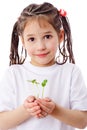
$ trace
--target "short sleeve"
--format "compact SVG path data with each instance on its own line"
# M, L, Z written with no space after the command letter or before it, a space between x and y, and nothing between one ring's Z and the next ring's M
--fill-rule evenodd
M84 81L82 74L80 70L77 66L75 66L72 73L71 84L70 95L70 99L71 109L87 111L87 88Z
M11 110L15 108L15 92L14 86L14 82L13 78L14 80L12 73L10 69L7 69L1 81L0 82L0 112L5 111Z

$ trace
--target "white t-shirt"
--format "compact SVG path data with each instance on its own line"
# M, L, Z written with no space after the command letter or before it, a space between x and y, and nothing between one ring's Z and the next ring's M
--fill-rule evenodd
M14 65L10 66L6 72L0 85L0 111L12 110L23 104L25 99L30 95L32 95L42 97L42 88L41 84L45 79L48 81L45 87L44 88L44 92L43 96L51 98L55 103L61 105L61 106L66 108L79 110L86 111L87 111L87 89L84 82L82 75L79 69L76 65L70 63L66 63L63 65L54 64L54 65L46 67L40 67L34 66L28 62L23 63L25 64L19 65ZM74 130L74 128L66 124L65 124L59 120L56 119L49 115L47 117L40 119L33 117L30 119L21 124L16 128L13 129L15 130ZM28 81L32 81L33 80L37 80L35 81L39 82L38 86Z

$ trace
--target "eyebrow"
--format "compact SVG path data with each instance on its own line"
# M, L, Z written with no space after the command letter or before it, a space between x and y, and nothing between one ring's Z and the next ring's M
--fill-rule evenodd
M43 32L46 33L53 33L50 31L46 31L48 32Z
M48 32L43 32L43 34L51 34L53 32L50 31L46 31ZM33 34L27 34L27 37L31 37L35 35Z

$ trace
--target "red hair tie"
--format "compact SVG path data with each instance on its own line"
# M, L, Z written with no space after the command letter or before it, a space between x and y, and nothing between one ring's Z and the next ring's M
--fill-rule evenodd
M65 10L61 9L58 11L60 15L66 17L67 13Z

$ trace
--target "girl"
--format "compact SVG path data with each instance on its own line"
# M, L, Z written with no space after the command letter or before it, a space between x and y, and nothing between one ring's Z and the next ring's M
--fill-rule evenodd
M74 130L74 128L79 128L81 129L86 127L87 123L87 89L84 82L82 75L78 67L74 64L75 62L72 49L71 32L68 20L65 11L59 10L50 3L44 3L39 5L35 4L31 4L24 9L18 19L14 25L12 34L10 56L10 66L7 71L0 85L0 129L3 130L11 129L18 130ZM18 48L19 40L21 40L23 48L22 49L21 56ZM27 54L31 57L31 61L25 61ZM23 56L25 51L25 59L22 55L23 53ZM69 61L70 63L66 62Z

